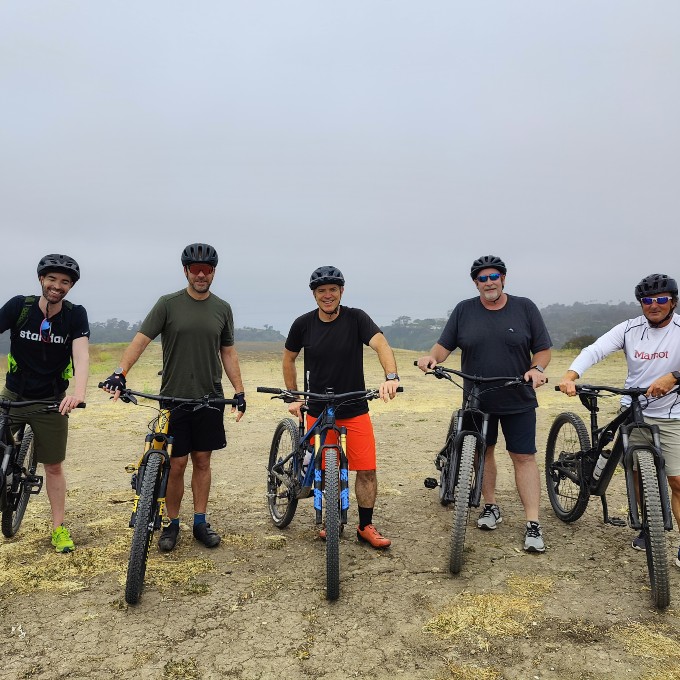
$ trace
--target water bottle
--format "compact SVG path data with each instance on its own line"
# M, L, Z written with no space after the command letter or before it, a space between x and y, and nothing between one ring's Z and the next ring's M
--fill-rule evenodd
M308 467L312 459L312 450L308 448L306 451L303 461L302 469L303 471L303 476L306 475Z
M611 454L611 451L603 450L597 460L596 465L593 472L593 479L597 481L600 479L603 470Z

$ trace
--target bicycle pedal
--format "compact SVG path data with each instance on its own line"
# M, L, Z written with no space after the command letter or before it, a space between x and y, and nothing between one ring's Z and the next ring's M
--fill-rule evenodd
M29 494L39 494L42 488L43 484L43 477L38 475L27 475L23 482L25 489L28 489Z
M434 478L430 477L424 479L424 485L426 488L433 489L439 486L439 482Z

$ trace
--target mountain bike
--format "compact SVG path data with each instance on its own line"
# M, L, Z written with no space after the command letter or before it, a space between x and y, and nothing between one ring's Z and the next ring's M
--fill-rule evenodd
M322 394L277 388L257 387L257 391L275 395L271 399L281 399L287 403L311 399L324 405L323 411L309 430L305 431L304 419L298 422L291 418L285 418L279 422L275 430L270 450L267 481L267 500L272 523L281 530L293 520L299 500L313 496L316 525L325 523L326 539L326 594L328 600L337 600L340 591L339 536L347 522L347 511L349 507L349 472L346 452L347 429L336 425L336 409L342 405L363 400L369 401L379 397L378 389L335 394L331 389ZM326 438L330 430L338 434L338 444L325 444ZM403 392L401 385L396 391ZM303 405L301 410L306 411L307 407Z
M449 561L449 571L457 575L462 569L466 530L471 507L479 507L481 498L489 414L480 409L481 394L490 390L508 387L526 387L532 385L521 376L501 377L483 377L469 375L457 370L438 365L425 373L440 379L445 379L462 388L465 394L463 407L453 413L444 446L433 461L439 473L439 480L428 476L424 483L427 488L439 488L439 499L443 506L453 505L453 521ZM457 375L473 384L468 391L456 383L451 374ZM494 385L483 388L484 384L499 383Z
M628 504L628 523L632 529L643 531L647 547L646 552L652 599L658 609L666 608L670 602L669 575L664 531L672 530L672 518L658 426L645 423L640 398L645 395L647 388L621 388L580 384L575 387L581 402L590 413L590 435L581 418L573 412L563 412L556 417L550 429L547 442L545 471L548 496L556 516L566 522L572 522L583 516L591 496L600 496L604 523L625 527L626 521L609 516L606 498L606 491L617 466L621 461L624 469ZM608 397L601 392L632 397L631 404L621 410L615 418L602 427L598 426L598 399ZM646 431L647 445L634 445L629 443L629 435L635 429ZM634 468L638 468L637 483L640 511L636 497L636 484ZM614 440L612 449L605 448Z
M142 393L128 389L120 391L120 400L138 405L137 397L159 402L159 407L146 406L158 412L149 424L149 432L146 436L143 452L136 465L128 465L125 469L131 475L131 485L135 493L129 527L133 529L127 572L125 592L125 601L129 604L135 604L139 601L143 587L149 551L154 532L161 528L165 507L165 499L170 469L170 458L172 453L173 437L168 435L168 431L171 413L175 408L188 408L195 410L202 408L213 408L220 405L236 405L236 400L217 397L184 398ZM99 388L103 387L105 383L99 383Z
M58 415L60 402L54 399L45 399L16 401L0 398L0 491L1 529L4 536L9 538L14 536L20 527L31 496L39 493L43 484L43 477L36 474L37 464L37 455L33 444L34 434L30 426L24 423L17 426L16 431L12 433L12 416L9 409L40 405L44 405L45 409L39 409L36 413L53 412ZM80 403L77 408L85 408L85 403Z

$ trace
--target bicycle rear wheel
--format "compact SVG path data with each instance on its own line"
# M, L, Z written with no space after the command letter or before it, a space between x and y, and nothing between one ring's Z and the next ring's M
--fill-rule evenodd
M642 525L647 547L646 552L647 563L651 587L652 600L658 609L665 609L670 603L670 590L663 517L658 481L653 453L645 448L637 451L640 499Z
M152 453L148 457L141 485L137 507L135 524L133 533L128 566L125 593L125 601L129 604L136 604L139 600L144 582L149 550L153 535L155 521L158 510L157 496L159 489L161 476L160 472L163 460L163 456L159 453Z
M453 510L453 523L450 552L449 568L452 574L458 574L461 570L463 563L463 554L466 531L470 508L470 498L473 481L475 451L477 440L475 436L467 435L463 440L458 469L458 478L454 493Z
M337 449L330 448L325 450L325 514L326 548L327 596L328 600L336 600L339 596L339 546L340 524L339 487L338 454Z
M29 502L31 494L31 486L23 482L26 475L34 476L37 465L37 455L33 444L34 434L30 427L26 424L16 463L18 468L23 468L21 473L15 470L10 491L6 500L8 504L2 513L1 526L2 532L5 537L13 537L19 529ZM20 493L15 506L15 493Z
M287 418L279 422L276 428L271 445L268 468L267 489L267 498L270 515L274 525L280 528L286 527L291 521L296 511L298 500L295 488L294 456L289 459L278 473L285 479L287 484L273 474L272 469L292 452L297 452L300 443L299 428L293 419Z
M572 522L583 516L590 498L589 481L583 478L582 455L590 449L590 439L587 429L580 417L570 412L563 412L556 417L550 429L546 446L545 470L547 491L552 508L560 520L567 522Z

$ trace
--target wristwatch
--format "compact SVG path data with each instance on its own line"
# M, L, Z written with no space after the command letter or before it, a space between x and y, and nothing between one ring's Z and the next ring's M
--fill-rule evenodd
M399 381L400 379L397 373L395 372L390 373L386 374L385 379L388 380L395 380Z
M676 384L680 385L680 371L673 371L672 374L676 381Z
M124 376L125 378L126 374L126 371L120 366L115 369L114 370L114 374L119 374Z
M544 373L544 368L539 365L535 364L537 365L532 365L529 370L535 369L539 371L540 373Z

